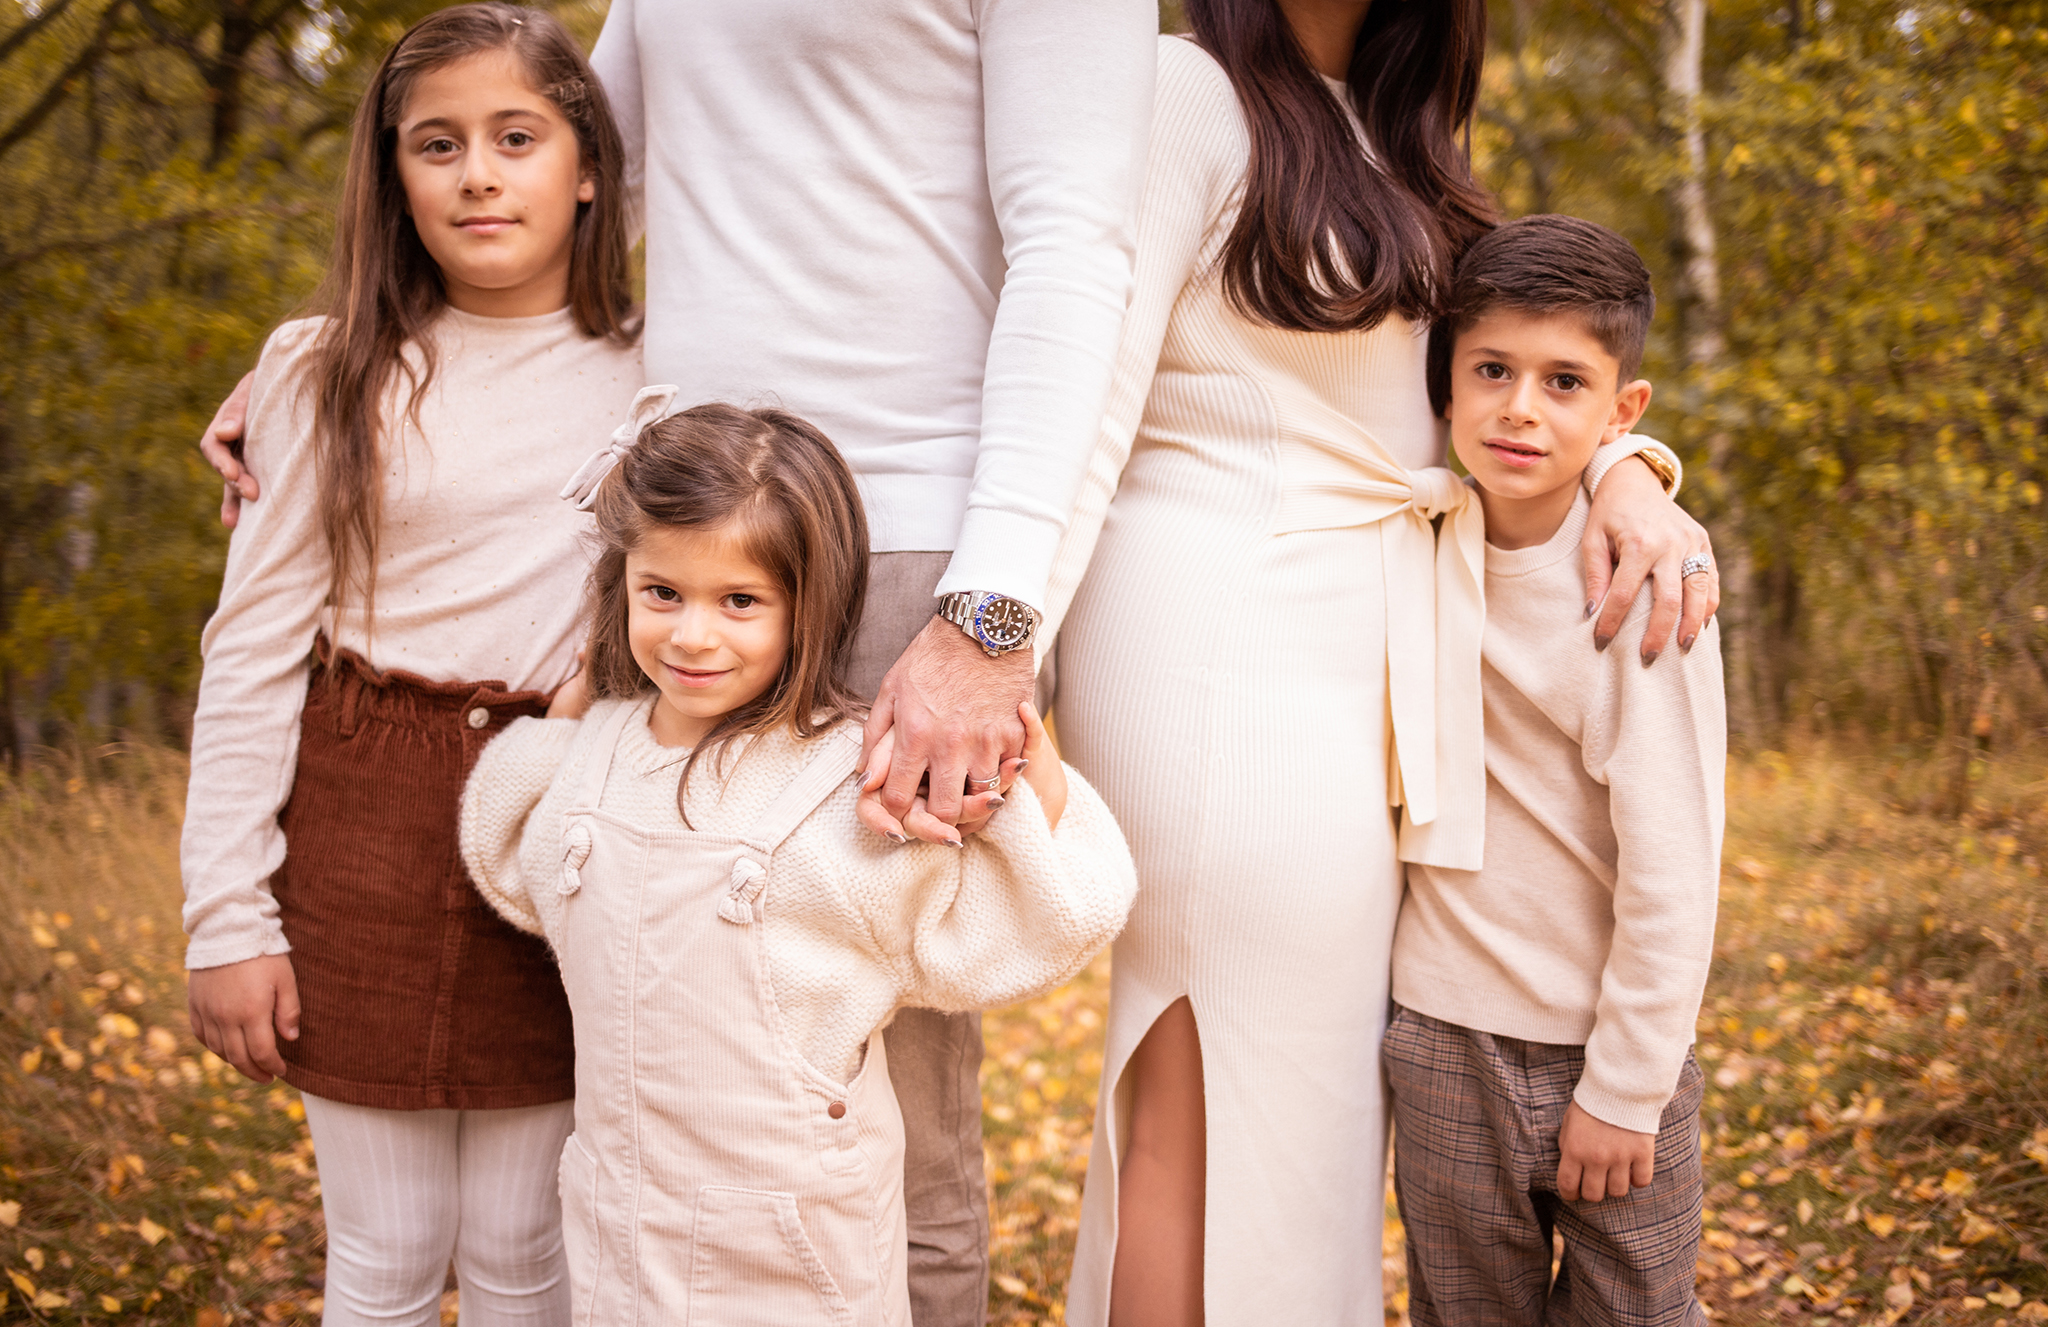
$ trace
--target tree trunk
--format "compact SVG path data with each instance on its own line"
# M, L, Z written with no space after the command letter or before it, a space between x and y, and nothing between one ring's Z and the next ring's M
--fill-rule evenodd
M1673 217L1672 243L1680 280L1677 305L1687 380L1682 396L1689 417L1705 418L1713 374L1726 355L1725 320L1713 217L1707 190L1707 159L1701 109L1707 0L1668 0L1662 34L1662 66L1667 122L1679 153L1679 171L1666 192ZM1753 660L1756 652L1754 573L1746 508L1738 477L1732 473L1735 439L1716 425L1707 438L1708 483L1713 486L1721 511L1712 525L1724 599L1721 614L1730 730L1735 734L1757 740L1771 726Z

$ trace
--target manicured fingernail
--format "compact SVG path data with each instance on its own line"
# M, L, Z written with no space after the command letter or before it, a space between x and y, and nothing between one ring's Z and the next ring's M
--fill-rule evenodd
M1597 609L1597 601L1589 598L1586 602L1584 609L1584 618L1591 618L1595 613Z
M964 847L963 840L957 839L952 840L941 840L945 845L957 849Z
M1682 653L1689 653L1696 639L1696 636L1689 636L1680 642Z
M1603 651L1612 643L1613 636L1601 636L1596 634L1595 640L1596 650Z
M990 809L996 808L1004 805L1005 799L1000 795L993 795L988 800L986 804Z
M1029 765L1030 761L1028 758L1019 758L1017 762L1015 772L1020 773Z
M886 836L899 845L905 844L909 841L906 835L900 833L890 832Z
M1659 656L1660 651L1648 651L1643 654L1641 661L1644 668L1648 668L1654 664Z

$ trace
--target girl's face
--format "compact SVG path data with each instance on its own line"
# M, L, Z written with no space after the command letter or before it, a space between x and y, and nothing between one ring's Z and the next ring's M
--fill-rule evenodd
M781 674L792 644L792 604L767 571L751 560L729 526L714 529L656 528L625 558L629 641L635 661L661 692L650 723L657 741L668 746L696 747L723 716L768 692Z
M498 318L550 314L566 306L577 206L595 198L595 183L583 172L576 132L556 107L531 86L515 54L502 49L474 55L417 76L397 130L396 159L409 213L426 248L441 271L450 304L467 312Z

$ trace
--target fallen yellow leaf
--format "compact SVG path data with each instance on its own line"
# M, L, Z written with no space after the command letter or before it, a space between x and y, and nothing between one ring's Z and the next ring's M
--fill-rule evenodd
M2038 1300L2025 1302L2019 1309L2017 1316L2024 1321L2037 1321L2048 1320L2048 1304Z
M1799 1296L1803 1295L1812 1288L1798 1273L1792 1273L1780 1285L1779 1290L1782 1295L1789 1296Z
M2018 1290L2001 1281L1997 1291L1988 1293L1983 1297L1990 1303L2008 1309L2017 1308L2021 1302L2022 1296Z
M170 1231L145 1217L137 1223L136 1232L146 1243L153 1247L167 1237Z
M27 1275L9 1268L8 1276L17 1289L26 1297L33 1298L37 1291L34 1283Z
M104 1312L111 1314L120 1312L122 1305L122 1301L112 1296L102 1294L99 1298L99 1305Z
M1952 1196L1963 1196L1974 1191L1976 1184L1974 1178L1965 1172L1958 1169L1948 1169L1941 1183L1942 1190Z
M1900 1282L1887 1286L1883 1297L1887 1307L1902 1313L1913 1305L1915 1298L1915 1291L1909 1282Z
M22 1074L34 1074L40 1066L42 1059L42 1051L39 1046L31 1049L20 1056L18 1061Z
M1896 1218L1889 1214L1873 1212L1865 1212L1863 1222L1871 1232L1880 1238L1888 1238L1896 1229Z
M36 1294L31 1301L32 1306L39 1309L48 1310L67 1308L69 1304L65 1297L54 1292L45 1290Z
M21 1204L19 1200L11 1200L0 1203L0 1226L11 1228L18 1227Z
M1802 1199L1797 1204L1796 1213L1799 1224L1803 1225L1810 1224L1813 1219L1815 1210L1811 1200Z

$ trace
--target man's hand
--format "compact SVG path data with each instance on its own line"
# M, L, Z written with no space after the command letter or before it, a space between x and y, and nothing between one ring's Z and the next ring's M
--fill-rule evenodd
M1033 653L1028 647L991 658L956 626L934 616L885 676L865 728L862 754L865 792L879 791L879 810L909 833L934 842L958 843L953 825L975 826L999 800L1025 744L1025 729L1017 707L1030 697L1035 674ZM991 778L1001 780L993 792L967 798L969 779L984 787ZM882 833L874 815L863 813L862 820ZM926 784L922 808L917 807L921 783Z
M253 371L244 376L221 405L202 436L200 447L203 456L222 476L224 483L221 523L230 530L236 526L242 501L255 501L260 496L256 477L242 463L242 444L254 376Z
M1645 463L1617 463L1603 479L1596 494L1581 549L1586 578L1588 616L1601 609L1595 632L1595 645L1604 650L1614 638L1648 576L1653 582L1656 594L1640 651L1644 666L1654 663L1677 625L1680 649L1689 650L1708 619L1717 611L1720 598L1718 564L1711 564L1711 541L1705 529L1663 493L1661 482ZM1694 553L1709 556L1710 569L1680 580L1682 562Z
M1653 1181L1656 1135L1623 1129L1595 1118L1574 1102L1568 1106L1559 1134L1560 1162L1556 1179L1557 1191L1562 1198L1598 1202L1607 1197L1624 1198L1633 1187L1646 1187Z
M188 973L188 1016L194 1035L209 1049L254 1081L264 1084L284 1074L286 1066L277 1048L277 1038L296 1040L299 1034L300 1005L289 955L272 955Z

